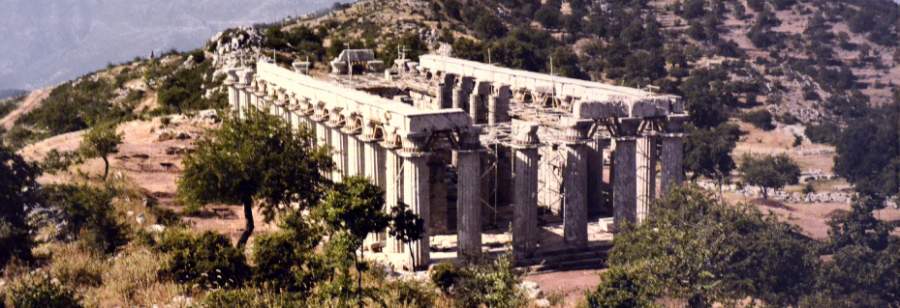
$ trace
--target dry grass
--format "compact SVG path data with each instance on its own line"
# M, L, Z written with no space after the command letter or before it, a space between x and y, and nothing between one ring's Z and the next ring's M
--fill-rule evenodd
M102 273L103 284L97 288L90 290L87 294L85 301L89 306L111 307L116 306L140 306L145 307L157 304L164 304L169 302L176 296L180 294L180 287L173 282L163 281L159 278L158 272L165 261L165 257L144 247L128 249L113 259L106 271Z
M78 243L67 243L63 244L53 245L50 249L51 254L48 269L51 275L67 285L76 289L83 289L101 286L103 272L107 267L107 263L102 257L84 249Z

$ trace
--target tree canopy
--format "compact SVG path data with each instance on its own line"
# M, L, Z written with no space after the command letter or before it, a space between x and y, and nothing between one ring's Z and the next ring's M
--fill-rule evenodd
M276 117L258 112L250 112L245 120L226 117L221 128L214 130L206 137L198 141L196 150L185 158L183 175L178 182L178 194L184 201L199 204L214 202L239 203L243 205L247 227L239 240L240 246L245 243L254 229L252 207L257 202L267 222L273 220L277 210L296 206L303 208L316 204L324 194L329 182L322 174L332 168L333 164L328 153L328 149L313 146L311 133L303 125L296 131Z
M610 267L597 291L589 296L589 302L596 307L621 307L642 306L662 297L685 299L690 306L700 307L718 303L735 303L749 297L777 306L795 305L811 287L818 260L815 255L814 246L791 225L777 221L773 216L764 215L754 207L747 205L732 206L719 201L696 187L677 188L656 204L647 220L639 226L627 226L614 238L614 247L609 258Z
M0 268L2 268L13 258L28 259L31 255L31 242L30 228L27 222L26 209L35 207L40 200L39 189L37 178L41 173L38 167L34 164L27 162L20 156L0 142Z
M104 163L104 168L103 179L106 180L109 172L109 163L108 156L118 152L118 147L122 142L122 135L116 132L116 126L111 124L98 124L91 128L83 137L80 147L81 154L88 158L93 158L98 157L102 159Z
M766 200L768 197L768 189L780 189L789 184L797 184L801 172L799 167L786 153L773 156L769 155L758 156L744 155L739 169L742 174L743 178L748 184L762 187L762 195Z

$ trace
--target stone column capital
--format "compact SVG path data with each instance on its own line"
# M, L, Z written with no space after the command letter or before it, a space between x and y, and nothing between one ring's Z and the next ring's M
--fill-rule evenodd
M686 114L675 114L667 116L663 129L665 133L674 134L684 133L684 126L687 122L689 120L689 116Z
M419 156L423 155L427 155L427 148L429 140L429 135L424 133L407 133L402 135L400 139L401 143L401 151L405 157Z
M563 139L567 144L578 144L583 143L589 140L588 136L590 129L593 124L592 120L568 118L569 119L565 119L563 124L565 128Z
M538 146L540 141L537 134L539 127L537 123L513 120L512 125L512 146L518 148L533 148Z
M622 139L633 138L637 136L640 125L642 119L638 118L618 118L614 124L616 138L617 140Z

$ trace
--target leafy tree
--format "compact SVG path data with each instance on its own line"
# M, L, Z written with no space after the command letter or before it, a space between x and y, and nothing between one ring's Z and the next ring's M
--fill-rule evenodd
M827 250L832 256L831 261L826 263L820 271L816 292L807 299L807 305L838 306L888 307L900 302L900 251L900 241L889 234L894 226L875 217L874 211L883 207L883 199L865 195L853 202L851 211L833 216L829 223L830 228L829 232L830 238Z
M122 142L122 135L116 132L116 126L107 124L98 124L89 130L83 137L80 147L80 151L85 158L94 158L98 157L102 159L104 163L104 168L103 179L106 180L109 172L109 163L108 156L118 152L118 147Z
M715 128L707 129L700 129L688 124L685 146L684 166L686 170L692 173L692 179L696 179L701 176L716 180L720 188L724 181L736 167L735 163L731 155L731 153L736 146L740 132L738 127L732 124L724 123Z
M389 218L383 210L385 201L383 192L379 187L369 183L366 177L352 176L344 179L341 183L337 183L325 197L321 204L314 209L314 217L326 224L333 235L340 233L347 242L343 247L347 249L347 255L351 256L357 272L357 301L361 300L362 284L362 274L363 270L357 251L362 252L362 246L365 239L369 234L385 229L389 223Z
M402 242L407 244L411 259L413 264L415 264L415 255L412 248L412 243L422 238L424 231L424 220L417 215L405 204L401 202L397 206L391 209L391 217L389 234Z
M487 11L482 11L474 21L473 28L480 37L488 39L502 37L507 34L507 29L500 19Z
M897 120L900 116L900 111L890 107L871 110L866 117L850 121L839 137L836 144L835 172L844 177L853 184L855 189L864 194L879 194L883 196L897 195L900 190L898 182L900 178L900 124Z
M243 205L246 227L238 242L238 246L243 247L254 230L252 207L256 202L261 209L266 221L272 221L277 210L298 206L302 209L317 203L325 191L327 181L322 175L333 167L327 148L316 148L311 144L312 137L307 129L301 127L296 131L276 117L259 112L251 112L245 120L226 117L221 127L197 142L196 150L184 159L184 174L178 182L178 194L185 201L195 203L224 202L239 203Z
M744 155L739 169L743 176L743 179L749 184L762 187L763 199L768 199L768 188L780 189L786 185L797 183L801 172L799 167L790 157L785 154L780 154L775 156L767 155L758 158L750 155Z
M705 4L705 0L685 0L682 5L682 9L681 16L687 19L693 19L701 17L706 14L705 7L704 9Z
M710 128L718 126L728 119L727 107L735 101L728 87L729 78L727 72L720 68L715 68L711 69L699 69L692 71L690 75L684 82L679 89L683 93L685 105L691 121L696 127L703 128Z
M676 188L657 203L647 220L638 226L626 225L615 239L609 262L611 280L603 284L591 297L595 302L629 306L624 303L647 303L662 297L686 299L691 307L709 306L713 303L733 304L746 299L759 300L775 306L795 306L802 296L808 293L818 263L813 246L790 224L779 222L775 217L763 215L757 208L749 205L729 205L719 201L696 187Z
M486 58L486 54L483 44L464 37L457 39L452 43L453 56L459 58L482 62L487 62Z
M27 209L35 207L40 200L38 179L41 173L40 169L34 164L26 161L12 150L0 142L0 270L13 258L30 259L31 255L32 239L30 235L31 228L27 221Z
M806 137L812 142L816 143L835 144L840 137L841 133L841 128L837 125L828 121L824 121L820 123L807 125L805 132Z
M543 5L535 14L534 19L540 23L546 28L551 29L555 29L559 27L561 23L561 14L559 8L551 5Z
M586 79L588 78L587 74L578 66L578 59L575 53L571 49L564 47L553 49L551 55L554 67L554 72L556 75L573 78Z
M753 111L745 113L741 115L741 119L750 123L754 126L765 131L770 131L774 129L773 118L771 114L767 110L763 109L761 110Z

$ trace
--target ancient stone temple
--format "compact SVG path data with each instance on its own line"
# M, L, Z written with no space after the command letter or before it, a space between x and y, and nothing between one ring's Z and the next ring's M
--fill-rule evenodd
M487 229L510 233L513 254L522 260L551 247L550 240L541 240L542 230L559 226L562 230L558 246L574 251L590 246L589 226L605 220L604 230L612 231L614 226L625 221L640 223L651 209L652 201L682 181L683 124L687 118L680 98L641 90L518 70L437 55L423 55L418 63L400 59L383 74L341 75L342 70L330 75L310 76L261 60L253 67L230 70L227 80L230 104L238 117L255 110L276 114L295 127L304 126L314 132L317 144L330 146L337 169L329 176L336 181L355 175L365 176L385 190L388 210L403 201L426 222L426 236L412 246L416 269L428 266L432 250L431 238L440 234L455 234L456 258L476 257L492 249L483 243ZM382 233L368 240L383 247L385 252L409 256L406 245Z

